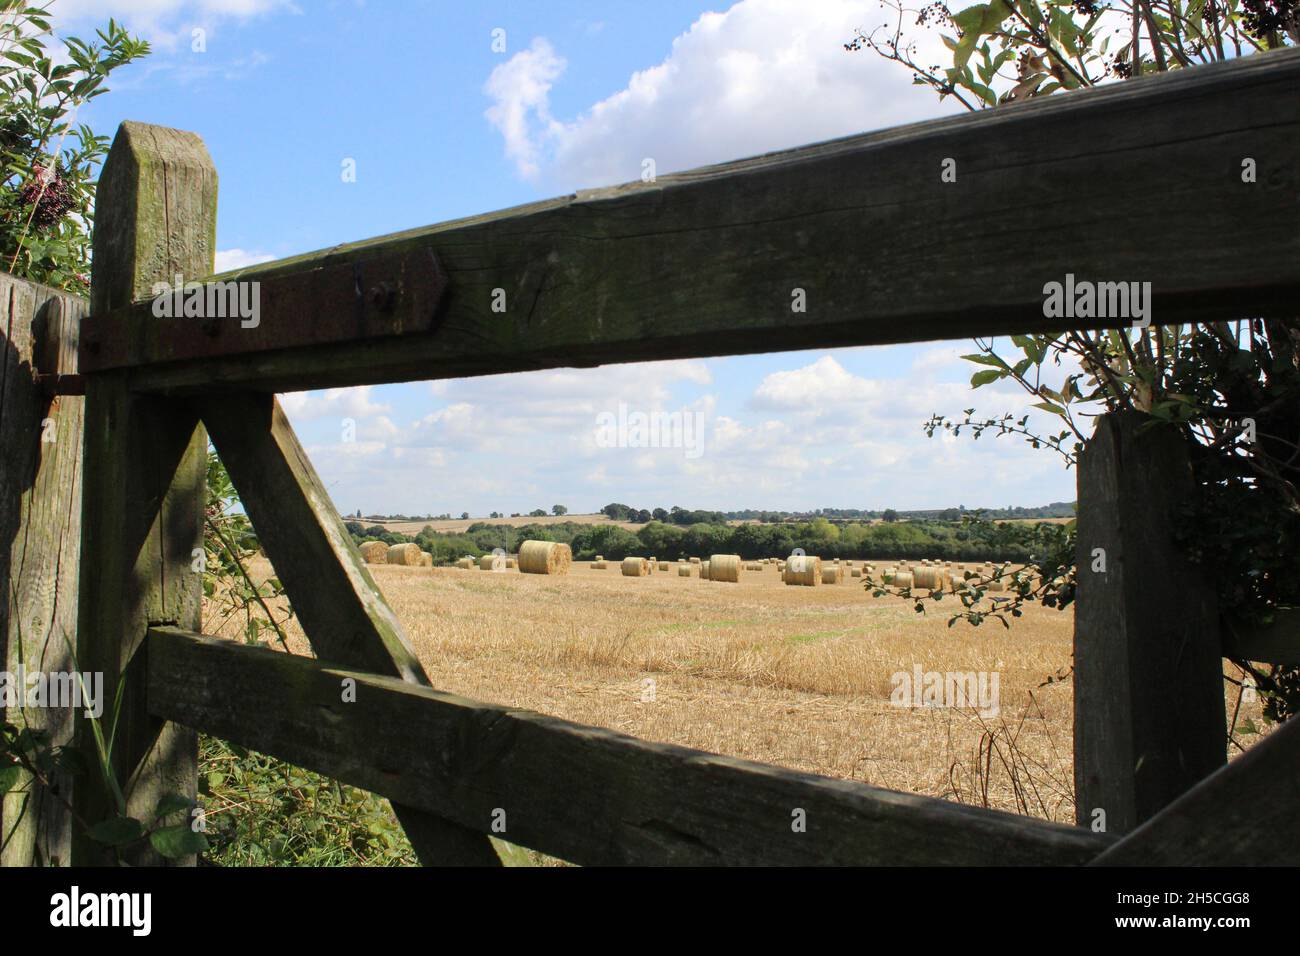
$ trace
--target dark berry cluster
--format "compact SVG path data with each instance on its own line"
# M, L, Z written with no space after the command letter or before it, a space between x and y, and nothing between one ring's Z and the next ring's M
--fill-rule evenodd
M936 26L943 26L951 24L951 14L946 2L942 0L937 0L921 8L917 13L916 24L921 25L932 24Z
M1257 39L1263 39L1266 35L1285 31L1296 24L1300 18L1300 2L1296 0L1241 0L1244 12L1243 21L1248 32Z
M1073 0L1074 9L1081 15L1091 17L1099 12L1099 6L1092 0Z
M1115 56L1108 63L1105 70L1110 74L1121 79L1126 79L1132 76L1132 69L1130 65L1127 61Z
M33 176L22 189L20 197L22 205L35 207L31 215L31 221L36 228L47 228L59 222L76 203L66 182L56 169L48 169L38 164L33 168Z

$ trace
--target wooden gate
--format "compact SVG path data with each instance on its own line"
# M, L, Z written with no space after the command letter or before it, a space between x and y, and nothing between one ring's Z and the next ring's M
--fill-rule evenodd
M119 130L99 185L91 314L80 323L85 431L78 663L124 685L113 773L133 815L149 816L162 793L196 794L196 731L210 733L389 797L424 864L498 864L488 836L496 811L507 811L505 840L581 864L1018 864L1295 862L1300 726L1286 725L1227 767L1218 613L1169 539L1172 506L1191 486L1183 447L1137 437L1131 416L1104 418L1079 467L1079 588L1076 616L1076 776L1080 826L1067 826L666 745L435 691L372 579L275 398L276 392L645 360L1094 328L1114 322L1045 317L1042 287L1067 276L1151 282L1156 324L1295 313L1300 278L1300 51L1292 50L836 141L470 218L202 279L211 301L256 282L259 316L159 318L156 284L212 274L217 173L196 135L128 122ZM202 636L194 555L202 546L205 448L212 438L314 648L314 660ZM75 790L77 813L91 821L111 814L109 786L89 779ZM1151 560L1168 569L1156 596L1138 591L1135 570ZM100 846L74 838L75 863L108 862ZM1290 632L1272 635L1273 655L1294 660ZM1088 572L1095 547L1108 550L1108 572ZM1142 224L1156 223L1177 242L1148 240ZM1242 184L1243 159L1258 163L1257 183ZM945 160L956 160L957 182L940 181ZM355 680L356 702L342 703L342 681ZM1106 832L1089 827L1097 808L1106 811ZM160 862L144 849L131 862ZM799 289L807 310L790 309Z

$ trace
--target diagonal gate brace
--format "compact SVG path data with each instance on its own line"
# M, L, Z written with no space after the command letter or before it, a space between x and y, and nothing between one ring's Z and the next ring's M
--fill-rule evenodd
M237 490L266 553L279 576L316 655L321 660L429 687L429 682L396 617L382 597L274 395L233 394L209 397L199 404L200 414ZM501 861L487 836L423 811L395 804L393 808L423 864L499 866Z

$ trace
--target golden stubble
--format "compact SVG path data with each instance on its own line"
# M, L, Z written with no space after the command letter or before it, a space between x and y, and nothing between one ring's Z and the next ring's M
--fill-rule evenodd
M582 562L564 576L374 564L369 570L395 612L436 688L477 699L524 708L641 737L896 789L1063 821L1073 821L1071 681L1047 681L1069 669L1074 615L1033 606L1008 630L995 620L976 628L947 620L960 605L951 596L917 615L910 600L871 597L858 578L816 588L784 586L774 565L743 573L738 585L679 577L676 564L645 577L624 578L616 561L599 571ZM982 715L972 707L909 708L891 704L892 674L925 671L998 673L1000 706L997 716ZM293 652L310 653L296 621L288 631ZM1241 709L1258 723L1258 703ZM269 564L259 559L254 574L270 574Z

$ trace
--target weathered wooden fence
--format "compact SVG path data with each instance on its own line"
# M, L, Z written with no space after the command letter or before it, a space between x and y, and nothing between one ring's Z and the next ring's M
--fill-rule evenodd
M84 300L0 273L0 306L3 310L3 363L0 367L0 578L6 590L0 602L0 670L17 677L25 673L70 672L75 640L80 532L83 401L72 382L59 376L76 368L78 327L87 310ZM69 816L58 795L28 781L4 796L0 808L0 865L68 864ZM72 710L59 708L6 709L5 720L46 733L54 746L70 742L73 731ZM54 786L70 795L70 782L59 775Z
M1286 725L1227 768L1218 611L1169 537L1175 502L1190 488L1185 451L1173 438L1138 439L1131 416L1103 417L1079 467L1080 581L1076 614L1076 774L1079 827L1056 824L660 744L433 690L274 398L281 391L680 357L1105 327L1115 320L1045 318L1042 287L1069 274L1109 281L1150 281L1155 323L1294 313L1300 287L1300 51L1285 51L952 119L875 133L375 239L207 280L259 285L257 326L235 317L156 318L152 284L212 273L217 174L195 135L129 123L120 128L99 185L91 314L80 323L86 409L78 663L124 685L114 771L132 810L147 816L163 792L195 793L195 731L209 732L390 797L423 863L499 864L487 835L505 810L505 840L579 863L1017 864L1295 862L1300 725ZM212 437L317 654L313 661L202 636L194 550L201 547L205 444ZM91 778L75 788L75 807L88 820L111 811L106 788ZM1271 659L1294 659L1293 630L1243 638ZM74 837L74 862L106 862L98 845ZM1090 572L1095 547L1107 551L1106 573ZM1244 159L1258 163L1257 182L1242 183ZM946 159L956 160L957 182L940 182ZM804 289L807 311L790 309L793 290ZM353 679L357 700L344 704L339 689ZM1154 224L1177 241L1149 241ZM1162 573L1136 579L1154 561Z

